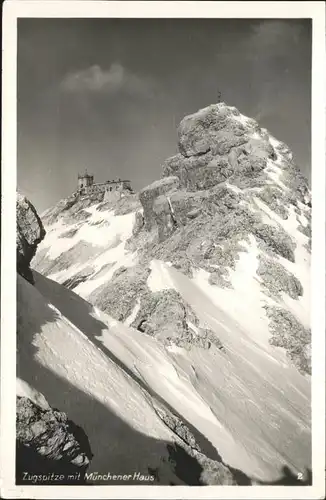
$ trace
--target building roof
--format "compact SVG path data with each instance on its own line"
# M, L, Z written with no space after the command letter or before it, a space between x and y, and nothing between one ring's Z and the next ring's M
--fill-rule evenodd
M131 183L131 181L130 180L126 180L119 179L115 180L106 180L108 181L94 183L93 185L97 185L112 184L127 183ZM91 175L87 173L87 171L83 174L78 174L78 179L89 178L93 179L95 175Z
M109 180L107 181L95 183L92 185L99 185L114 184L127 183L131 183L131 181L127 180Z
M117 183L126 182L130 182L130 180L125 180L120 179L116 180L108 180L103 183Z
M84 174L79 174L78 172L78 178L92 178L95 176L93 175L88 174L87 169L86 169Z
M93 175L85 174L78 174L78 178L91 178L95 177Z

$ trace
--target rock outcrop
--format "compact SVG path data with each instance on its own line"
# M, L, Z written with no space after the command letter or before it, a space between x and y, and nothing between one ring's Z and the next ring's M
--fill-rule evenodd
M26 397L17 397L16 410L16 441L17 445L16 478L18 484L31 484L31 475L44 475L41 484L83 484L85 472L93 455L87 437L82 428L70 421L65 413L51 408L42 408ZM61 480L55 480L51 475L61 476Z
M191 308L174 289L169 290L164 290L154 293L143 293L139 299L140 303L139 311L131 325L135 328L151 336L155 336L159 341L168 346L175 345L188 349L196 346L205 349L209 349L213 344L222 351L223 347L216 334L200 325L197 317Z
M175 175L179 177L182 185L189 190L208 189L232 177L247 176L256 178L265 167L267 159L276 159L276 154L273 147L268 141L265 135L260 132L260 128L257 122L248 119L244 122L235 108L228 107L222 104L212 105L184 118L180 124L178 131L179 154L167 160L163 166L163 175Z
M174 464L176 476L182 477L186 474L186 484L193 485L251 485L251 479L242 472L225 464L217 451L215 459L210 458L202 450L193 434L181 417L173 413L166 408L155 406L155 411L164 424L176 435L176 444L167 446L169 454L169 460Z
M170 232L169 228L174 226L173 214L169 208L169 200L165 195L166 193L175 191L180 185L178 178L171 176L158 181L153 182L152 184L144 188L140 193L139 198L145 214L145 229L150 230L155 226L162 212L167 213L166 224L160 228L164 231L164 235L168 236Z
M18 193L17 194L16 204L17 226L16 238L17 254L17 271L20 274L32 284L34 283L32 272L30 268L30 263L35 254L38 245L43 239L45 235L45 231L41 220L31 202L24 196Z
M275 346L284 348L288 357L289 357L301 373L306 373L311 374L311 333L310 329L304 327L295 317L291 312L283 308L274 306L266 306L266 312L271 321L270 326L272 333L271 344Z

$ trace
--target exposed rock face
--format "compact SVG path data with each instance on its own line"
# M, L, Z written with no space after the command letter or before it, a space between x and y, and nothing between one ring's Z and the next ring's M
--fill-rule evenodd
M303 288L301 282L291 273L285 270L283 266L273 259L265 258L259 256L259 265L256 273L261 277L265 286L273 296L278 296L278 294L283 292L288 294L293 299L298 299L303 293Z
M200 110L193 114L184 118L179 125L178 134L178 139L179 150L182 155L186 157L200 155L217 148L218 150L226 153L230 150L232 146L246 142L242 137L245 133L245 129L241 124L230 120L231 110L227 107L216 104Z
M267 185L261 189L259 193L257 193L257 197L269 206L269 208L282 218L284 220L288 219L288 210L286 205L288 204L288 200L286 196L279 187Z
M216 334L200 326L198 319L190 307L174 289L152 293L147 292L141 295L139 311L131 326L156 338L166 345L175 345L188 349L195 346L206 349L208 349L214 344L218 349L224 349Z
M159 407L155 407L156 412L165 425L175 433L177 446L168 446L170 461L175 463L176 474L181 478L185 472L184 468L190 469L187 474L187 484L192 485L247 485L251 484L251 480L243 473L226 465L218 454L216 459L209 458L201 449L194 435L182 419L166 408ZM185 450L183 454L181 450ZM192 469L192 474L189 473Z
M45 235L45 231L42 222L37 213L33 205L21 194L17 193L16 205L17 223L16 241L17 251L17 271L20 274L31 283L33 283L33 276L30 267L30 263L35 254L38 245L43 239Z
M178 131L179 143L179 154L167 160L163 166L163 175L175 175L179 177L182 185L190 190L208 189L219 183L224 181L231 177L255 176L264 169L268 158L274 159L276 155L273 147L262 134L258 135L259 125L253 120L247 120L245 126L239 117L239 112L233 108L227 107L223 103L207 107L190 116L185 117L180 124ZM257 133L257 138L251 136L250 132Z
M107 311L117 320L125 322L128 318L133 316L133 310L138 309L131 321L130 325L138 330L156 338L165 345L169 346L174 345L188 349L195 346L207 350L213 346L223 351L223 346L218 338L218 336L203 325L200 325L198 319L191 308L174 289L152 293L147 285L147 281L151 271L149 267L139 265L129 268L121 268L115 272L111 280L100 287L90 295L90 301L102 310ZM69 288L73 288L76 283L65 283Z
M131 314L132 310L135 305L137 300L147 288L146 281L150 273L150 269L139 266L132 268L121 267L119 270L115 272L109 283L106 283L93 292L90 297L90 301L102 310L107 311L111 311L112 316L119 321L125 321L127 317ZM115 286L111 286L111 280L114 285ZM120 300L116 300L118 296Z
M162 210L161 205L164 206L167 201L167 197L164 197L165 193L170 192L176 190L179 186L179 182L178 178L172 176L155 182L143 189L140 193L139 198L143 208L146 215L145 222L145 226L147 230L151 229L155 222L156 218L156 214ZM169 222L169 223L173 225L173 216Z
M281 307L271 306L266 306L266 311L271 323L271 329L273 334L271 340L272 345L284 348L288 356L302 373L307 373L311 374L311 331L303 326L293 315L292 313Z
M74 424L64 413L54 409L46 409L38 406L26 397L17 397L16 414L17 470L17 483L24 483L24 472L31 474L47 474L56 473L64 476L59 484L79 484L84 482L84 474L93 455L87 437L82 428ZM41 484L58 484L49 478L48 482L43 480ZM68 480L68 475L73 475L73 478Z

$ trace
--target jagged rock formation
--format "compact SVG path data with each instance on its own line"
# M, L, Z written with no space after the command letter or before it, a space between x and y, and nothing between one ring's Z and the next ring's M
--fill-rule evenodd
M176 408L180 402L175 399L179 380L189 380L193 388L187 395L196 394L210 407L204 420L192 413L194 405L190 399L182 400L194 425L202 431L220 452L229 469L242 470L248 475L256 468L268 475L276 468L275 441L280 455L295 463L302 447L304 456L310 453L310 439L308 407L311 369L310 290L311 198L309 189L288 147L259 126L257 122L240 114L238 110L221 103L203 109L183 119L178 130L178 154L166 160L162 167L162 178L116 204L85 198L65 209L57 205L43 216L48 233L33 262L34 267L59 283L63 284L131 330L128 348L142 359L130 360L130 369L161 391L158 381L168 379L169 390L163 394ZM147 344L150 353L163 349L171 356L175 378L172 383L166 371L150 378L145 368L149 361L157 366L156 354L145 360L134 345ZM302 438L300 445L292 443L289 451L278 437L289 430L295 424ZM111 330L109 338L99 337L120 357L123 350L112 341ZM264 452L258 456L252 444L257 439ZM218 420L219 424L210 428L210 418ZM269 414L271 422L263 421L261 414ZM309 468L308 459L300 465Z
M16 480L18 484L28 484L32 475L40 475L49 476L48 480L42 480L40 484L85 484L84 474L93 456L88 439L83 429L70 421L65 413L51 408L42 408L26 397L17 397L16 410L16 438L17 442L16 455ZM52 474L56 475L60 480L51 479Z
M17 252L17 272L30 282L33 283L33 276L30 267L30 263L35 254L38 245L43 239L45 235L45 231L42 222L37 213L33 205L24 196L17 192L16 206L17 222L16 240Z

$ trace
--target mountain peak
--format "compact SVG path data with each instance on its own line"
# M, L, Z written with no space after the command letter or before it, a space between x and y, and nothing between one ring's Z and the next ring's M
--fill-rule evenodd
M308 203L309 194L307 183L293 160L293 154L285 144L277 140L265 129L261 128L256 121L243 115L234 107L227 106L224 102L204 108L191 115L185 117L181 122L178 128L178 143L179 153L166 161L163 166L163 176L177 175L188 190L207 189L227 180L240 187L258 187L268 184L274 184L283 191L292 190L302 203Z

